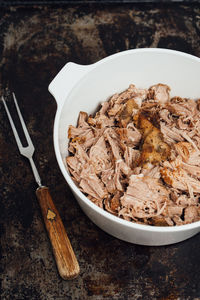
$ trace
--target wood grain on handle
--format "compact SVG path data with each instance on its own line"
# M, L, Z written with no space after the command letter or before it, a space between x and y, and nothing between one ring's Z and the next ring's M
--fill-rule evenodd
M49 237L52 245L53 251L57 265L60 276L64 279L72 279L78 276L80 270L79 265L66 232L63 224L59 214L54 204L49 191L48 187L41 187L37 189L36 194L40 204L44 220Z

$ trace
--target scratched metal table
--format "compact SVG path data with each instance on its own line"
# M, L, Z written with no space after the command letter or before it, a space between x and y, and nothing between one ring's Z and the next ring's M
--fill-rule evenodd
M16 92L22 111L36 148L35 160L44 183L50 187L52 194L80 263L81 272L79 277L72 281L63 281L58 275L34 191L36 187L28 162L20 156L2 105L0 103L0 163L1 261L2 299L61 300L70 299L200 299L200 235L178 244L162 247L145 247L127 243L110 236L98 228L83 214L63 178L57 164L53 147L53 123L57 105L47 90L48 84L66 62L73 61L82 64L90 64L110 54L127 49L142 47L163 47L184 51L200 57L200 3L188 4L103 4L92 4L73 4L54 6L25 5L1 6L0 11L0 91L7 85Z

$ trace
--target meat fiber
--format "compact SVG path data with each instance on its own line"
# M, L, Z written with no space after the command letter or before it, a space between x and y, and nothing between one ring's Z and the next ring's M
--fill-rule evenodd
M160 215L163 211L166 205L169 193L165 187L156 179L145 176L142 174L138 175L131 175L130 177L129 184L126 191L121 199L122 210L124 207L128 209L130 216L137 218L151 218Z
M126 90L121 93L114 94L108 101L102 102L99 110L93 115L88 116L87 112L80 112L76 126L69 126L68 133L70 154L66 159L68 169L75 183L80 189L94 204L116 216L135 223L156 226L177 226L194 222L200 221L200 105L195 100L178 97L170 98L170 87L164 84L159 83L147 89L138 88L133 84Z
M170 87L164 84L157 84L149 88L149 93L148 97L151 99L153 99L158 102L162 104L166 103L170 98L169 91L170 93Z

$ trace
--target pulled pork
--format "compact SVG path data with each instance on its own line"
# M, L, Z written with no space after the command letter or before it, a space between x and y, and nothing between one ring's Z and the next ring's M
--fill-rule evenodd
M139 89L134 85L130 85L128 89L119 94L115 94L107 101L102 103L100 110L94 115L89 115L85 112L80 112L78 120L77 127L69 126L68 133L70 154L66 159L68 168L75 183L88 198L99 207L119 217L132 222L157 226L174 226L200 221L200 118L199 101L178 97L170 98L170 87L164 84L158 84L146 89Z

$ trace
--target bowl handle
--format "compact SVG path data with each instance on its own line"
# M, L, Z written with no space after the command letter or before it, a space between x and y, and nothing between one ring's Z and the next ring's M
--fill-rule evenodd
M81 65L70 62L64 66L52 81L49 85L48 89L49 91L54 97L57 103L58 107L62 107L63 104L67 96L71 90L75 85L87 72L93 68L95 64L87 65Z

